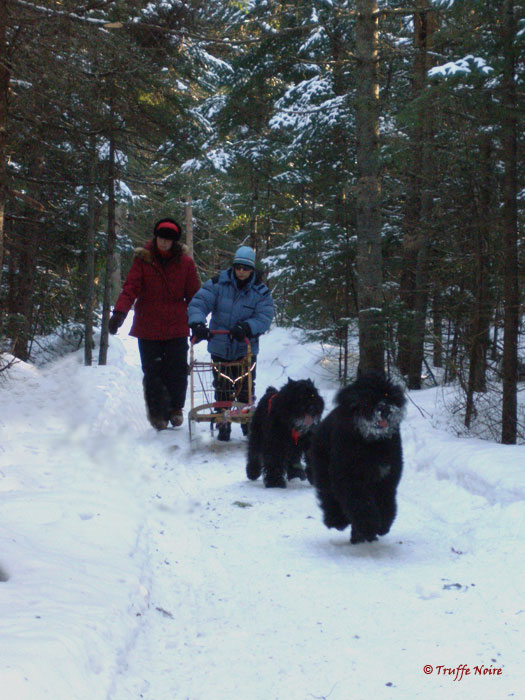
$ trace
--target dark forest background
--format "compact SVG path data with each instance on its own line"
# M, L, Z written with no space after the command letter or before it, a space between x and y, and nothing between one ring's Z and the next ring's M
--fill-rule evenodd
M85 350L85 363L106 362L108 313L136 247L150 237L154 220L172 215L185 227L202 280L229 264L232 252L241 242L255 247L276 303L278 324L303 328L312 338L338 346L341 381L351 378L356 370L386 365L402 375L412 390L437 382L458 387L454 410L466 428L508 443L525 440L525 420L520 393L525 379L524 306L524 165L525 12L522 4L513 0L278 0L51 1L0 0L0 327L1 371L13 357L28 361L41 338L53 334Z

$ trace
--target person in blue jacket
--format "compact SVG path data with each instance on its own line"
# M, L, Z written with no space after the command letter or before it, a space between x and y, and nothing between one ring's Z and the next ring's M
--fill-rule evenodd
M247 246L241 246L236 251L232 266L206 282L193 297L188 307L188 322L195 342L208 339L208 350L214 362L228 362L237 360L245 356L247 351L245 337L249 338L254 362L251 381L255 381L255 367L259 346L259 336L268 330L273 318L273 302L269 289L261 280L255 268L255 251ZM218 440L226 441L230 440L231 422L219 423ZM231 397L224 396L224 387L216 380L216 401ZM247 402L248 383L244 381L238 400L242 402ZM229 334L209 334L214 330L228 330ZM247 425L241 423L242 433L247 434ZM211 312L211 317L208 329L205 321Z

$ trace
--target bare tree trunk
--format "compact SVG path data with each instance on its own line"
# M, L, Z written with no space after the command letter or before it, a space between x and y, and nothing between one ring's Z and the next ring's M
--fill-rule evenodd
M488 250L490 231L490 217L486 215L493 210L491 199L492 185L492 173L494 169L491 156L491 136L486 134L483 140L480 166L484 171L484 180L481 191L478 211L477 232L475 243L475 255L477 286L476 308L474 322L474 339L471 358L472 387L475 392L486 392L486 379L487 357L492 311L491 297L489 287L490 281L489 277L490 265Z
M359 371L384 370L384 325L383 314L381 224L380 202L381 194L379 167L378 32L377 0L357 0L356 55L359 74L356 114L357 156L357 277L359 312Z
M429 151L424 158L425 168L424 176L425 180L424 191L422 198L421 217L415 280L413 325L410 346L410 358L408 380L408 386L412 389L421 389L421 377L424 358L424 346L426 331L426 319L428 299L428 281L429 245L430 233L428 229L428 224L431 220L432 198L429 189L430 167L431 157Z
M492 332L491 344L490 357L493 362L497 362L499 355L498 349L499 337L499 333L500 325L502 321L501 312L501 301L498 294L498 298L494 301L494 316L492 322L493 331Z
M410 369L410 359L411 347L410 343L413 326L414 310L415 272L416 263L415 262L416 252L412 234L410 232L413 226L409 222L410 217L405 214L404 221L404 232L402 244L402 253L403 263L400 278L400 288L399 293L402 304L401 313L398 326L398 342L397 365L402 376L408 376ZM407 191L407 206L411 211L414 205L408 201L410 195ZM408 182L406 187L410 190Z
M8 20L7 5L7 0L0 0L0 286L2 281L2 272L4 259L5 239L5 224L4 220L7 189L7 164L6 160L7 134L8 100L10 77L8 52L7 51L7 40L6 33Z
M192 197L187 195L185 205L185 218L186 240L186 245L188 248L188 254L193 258L193 218Z
M7 255L7 277L6 312L6 334L8 338L13 338L12 325L11 316L15 307L15 300L18 293L17 286L17 270L18 264L13 237L11 234L7 240L8 245L6 246L4 260Z
M504 274L504 329L503 374L502 436L502 444L515 444L517 439L517 389L519 314L517 210L517 115L518 109L515 79L515 60L517 27L513 0L503 0L503 37L504 63L502 87L503 91L503 114L502 131L503 159L505 167L503 213L505 269Z
M405 262L401 288L401 297L405 304L405 316L400 326L400 341L399 360L401 372L408 376L408 386L413 389L421 389L421 377L424 358L424 348L429 290L428 286L431 227L433 208L432 188L434 179L434 166L432 142L433 126L432 114L427 104L415 107L415 123L412 135L409 178L409 192L405 217ZM435 15L429 11L428 0L417 0L414 18L414 34L415 54L413 76L413 99L419 101L427 85L427 73L432 64L430 49L436 25Z
M92 362L93 336L94 281L95 236L95 185L97 157L96 148L96 138L93 134L90 138L88 184L88 230L86 240L86 266L85 289L85 303L84 362L86 366L91 366Z
M29 348L32 337L32 320L34 308L34 288L36 268L36 255L37 223L31 222L24 227L23 240L17 242L17 266L15 262L16 280L12 279L12 283L16 284L16 293L11 296L12 301L11 314L11 327L9 333L13 341L12 354L21 360L28 361L30 352Z
M104 366L107 362L107 354L109 345L108 332L108 325L110 309L112 280L116 242L115 209L115 139L113 127L110 132L109 143L108 186L107 222L107 239L103 305L102 312L102 321L101 336L99 352L99 364ZM110 118L112 127L114 120L114 112L112 103Z
M442 331L443 327L443 313L441 303L441 296L439 291L435 290L433 295L432 304L433 332L433 362L435 368L443 368L443 335Z
M431 147L432 123L428 107L416 107L414 115L415 125L412 129L407 178L407 200L404 219L403 257L404 261L400 289L400 296L404 306L404 312L399 325L399 341L398 364L402 373L407 376L409 388L421 388L421 374L424 355L424 346L428 297L428 279L430 224L432 219L432 199L431 190L433 179L433 151ZM431 63L429 50L436 25L434 14L428 12L428 0L417 0L414 18L414 39L415 51L412 92L414 100L419 100L427 84L427 73Z
M488 212L492 211L491 202L492 181L491 136L487 134L482 137L480 162L479 166L483 173L483 177L479 199L477 204L476 233L474 244L474 254L476 282L476 302L471 326L469 356L469 374L467 388L465 419L465 426L469 429L474 413L474 392L486 392L486 365L492 309L489 300L489 274L488 241L490 233L490 228Z
M251 212L251 216L249 238L249 244L254 250L258 250L258 229L259 207L259 174L252 169L252 189Z
M117 248L116 243L120 235L121 235L123 222L125 215L125 210L121 204L117 204L115 207L114 225L115 231L114 237L115 241L113 256L113 263L111 273L110 296L110 306L115 304L120 293L122 284L121 255Z

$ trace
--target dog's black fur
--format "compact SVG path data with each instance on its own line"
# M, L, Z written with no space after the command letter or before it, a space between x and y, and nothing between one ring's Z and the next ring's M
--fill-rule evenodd
M314 436L310 455L314 483L326 527L342 530L351 525L351 544L376 540L377 536L388 533L396 515L396 491L402 472L402 446L399 426L404 414L406 400L403 388L381 373L366 373L340 391L336 398L336 407L324 418Z
M257 406L250 424L246 472L249 479L256 480L262 473L265 486L285 488L289 479L296 477L303 479L307 476L300 461L309 445L311 433L319 422L324 408L324 403L311 379L296 381L289 379L288 383L279 390L269 386Z

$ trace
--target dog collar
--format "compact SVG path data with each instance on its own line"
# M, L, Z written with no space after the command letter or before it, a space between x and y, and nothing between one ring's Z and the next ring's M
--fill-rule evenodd
M271 409L271 405L273 400L277 395L277 393L275 393L269 398L268 403L268 414L270 413Z

